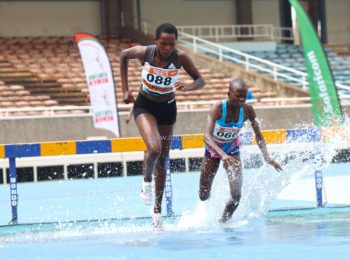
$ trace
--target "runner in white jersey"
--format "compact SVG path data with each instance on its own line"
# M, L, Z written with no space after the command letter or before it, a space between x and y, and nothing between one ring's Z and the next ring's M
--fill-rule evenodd
M153 226L155 231L162 231L163 227L161 215L161 206L165 183L166 171L166 158L168 157L173 134L173 130L177 113L175 97L175 91L190 91L202 88L205 84L204 80L188 55L183 51L176 48L177 30L174 25L168 23L159 25L156 31L155 41L155 45L145 46L137 46L121 51L120 67L123 95L123 100L125 104L135 102L133 111L136 124L141 135L146 145L146 149L143 166L144 181L142 185L141 197L146 205L151 205L152 193L152 188L151 184L153 171L155 174L155 202L153 212ZM136 102L128 86L128 59L138 59L142 66L140 90ZM188 84L178 80L179 75L179 71L181 67L192 77L193 82Z
M282 170L281 166L271 158L267 150L265 142L260 130L259 124L256 120L256 115L252 106L245 103L247 95L247 88L245 83L241 79L236 79L229 84L228 98L214 105L211 110L206 128L205 137L205 141L206 145L204 158L202 162L199 189L199 196L202 201L207 200L210 196L211 189L213 181L218 169L221 160L228 176L230 191L230 198L226 205L221 217L220 222L226 222L232 215L238 206L241 197L242 177L242 167L239 150L239 132L246 120L249 119L255 134L257 143L263 155L264 160L278 171Z

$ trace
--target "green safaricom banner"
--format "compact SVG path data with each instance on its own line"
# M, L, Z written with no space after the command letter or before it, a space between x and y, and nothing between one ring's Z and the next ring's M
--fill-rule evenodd
M304 55L307 69L310 95L312 101L314 122L316 126L320 127L327 126L340 126L343 122L343 115L332 73L329 67L323 48L315 31L310 21L303 8L300 4L298 0L289 0L290 4L294 7L299 27L301 33L304 50Z

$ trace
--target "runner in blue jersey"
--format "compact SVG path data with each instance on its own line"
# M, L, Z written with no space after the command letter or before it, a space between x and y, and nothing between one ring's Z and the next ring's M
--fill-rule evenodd
M136 124L141 135L146 145L146 149L143 166L144 179L141 192L141 197L145 204L150 205L152 197L152 175L155 171L155 203L153 211L153 226L155 231L162 231L163 227L161 215L161 207L164 190L166 173L166 158L168 157L173 134L173 130L176 119L177 112L175 96L175 91L190 91L202 88L205 84L204 80L200 73L188 55L183 51L176 48L177 30L175 26L166 22L157 27L155 38L155 44L148 46L135 46L131 48L123 50L120 57L120 68L124 103L134 103L134 108L133 112ZM131 59L138 59L142 66L140 90L136 102L129 89L128 82L128 61ZM193 82L189 83L185 83L179 80L179 74L182 67L192 77Z
M217 103L211 109L206 128L205 137L205 155L201 167L199 194L200 199L204 201L209 198L213 181L219 167L221 159L228 177L231 197L227 203L222 215L220 222L225 222L230 219L232 215L238 206L241 197L242 177L242 165L240 157L239 143L239 139L238 135L246 120L250 120L253 130L255 134L257 143L263 155L264 160L278 171L282 170L281 166L271 158L267 150L266 144L260 130L259 124L256 120L256 115L252 106L245 103L248 89L245 83L241 79L232 80L229 86L228 98Z

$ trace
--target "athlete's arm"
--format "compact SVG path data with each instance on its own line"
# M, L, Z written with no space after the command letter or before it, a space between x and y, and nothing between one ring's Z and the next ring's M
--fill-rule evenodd
M263 136L262 135L258 121L256 119L256 115L255 111L251 105L246 104L245 106L248 116L249 121L250 119L251 125L255 134L257 144L263 155L264 160L269 164L273 166L277 171L281 171L283 170L281 166L271 158L268 152L267 148L266 143Z
M190 91L202 88L205 84L204 78L202 76L199 71L194 64L190 57L184 52L180 50L179 49L178 55L178 59L179 63L192 78L193 82L189 84L187 84L181 81L177 81L175 84L175 88L179 90L188 91Z
M144 59L147 47L145 46L136 46L129 48L122 51L120 55L120 70L121 80L123 95L123 102L127 104L129 103L133 103L134 102L134 98L129 89L128 80L128 60L131 59L139 59L141 63Z

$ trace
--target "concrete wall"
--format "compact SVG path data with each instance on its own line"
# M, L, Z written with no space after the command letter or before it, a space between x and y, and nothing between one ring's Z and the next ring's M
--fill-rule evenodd
M175 0L141 0L141 17L156 26L161 23L170 22L179 25L200 25L223 24L234 24L236 20L235 13L235 1L197 1Z
M6 37L11 36L64 35L71 35L77 32L88 32L94 34L101 34L102 30L101 19L100 0L44 1L2 1L0 3L0 36ZM236 24L236 0L217 0L207 1L185 0L140 0L141 17L149 22L154 26L167 21L171 22L178 25L202 25L225 24ZM348 43L350 40L350 21L347 16L350 11L350 0L326 0L326 7L328 38L329 43ZM252 15L254 24L272 24L276 26L280 26L279 15L279 0L252 0ZM135 0L125 1L124 6L131 3L136 7ZM133 13L135 16L136 10Z
M349 17L350 9L350 0L331 0L333 1L328 0L326 3L327 28L328 34L328 43L344 43L348 44L350 41L350 21Z
M279 1L277 0L252 0L252 8L253 24L273 24L273 25L278 27L280 26L279 9Z
M175 0L141 0L141 17L156 25L163 22L168 21L178 25L194 25L229 24L236 24L236 5L235 0L227 1L197 1ZM252 0L252 6L253 24L272 24L279 27L279 2L276 0Z
M85 32L93 34L101 34L101 23L100 4L98 0L94 1L88 1L30 1L26 2L20 1L0 1L0 36L4 37L13 36L66 36L73 35L77 32Z
M73 117L30 118L6 119L0 120L0 127L1 131L0 138L0 143L21 143L51 141L84 140L90 137L99 137L104 136L108 138L114 138L113 134L105 130L98 129L94 129L91 116L75 116ZM261 129L288 129L303 125L309 125L313 122L312 117L311 105L304 107L268 107L264 108L260 107L256 107L257 116L261 124ZM175 130L176 135L182 134L199 133L203 134L209 110L205 111L189 111L179 112ZM122 117L127 113L122 113L120 118L121 124L121 129L122 137L129 137L140 136L133 119L127 126ZM345 111L350 112L350 107L348 106Z

